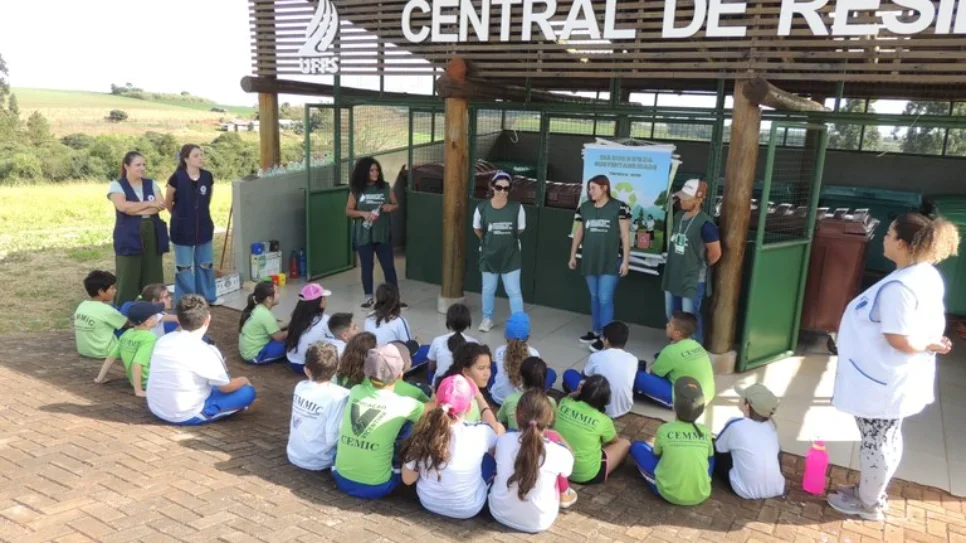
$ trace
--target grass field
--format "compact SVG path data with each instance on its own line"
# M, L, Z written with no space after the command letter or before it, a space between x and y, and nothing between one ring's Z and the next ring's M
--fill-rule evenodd
M0 312L0 334L21 331L61 330L70 328L71 316L78 303L86 297L82 284L83 277L92 269L115 270L114 255L111 240L114 218L113 206L106 198L107 183L68 183L19 187L0 187L0 281L8 287L5 310ZM215 191L211 210L217 230L222 230L215 237L215 265L220 261L231 200L230 186L222 184ZM173 281L173 259L170 253L165 256L164 270L167 282ZM169 223L169 216L165 213L161 216Z

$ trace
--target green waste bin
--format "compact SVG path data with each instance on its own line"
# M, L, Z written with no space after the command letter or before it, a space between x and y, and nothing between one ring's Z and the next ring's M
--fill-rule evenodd
M922 194L918 192L892 190L853 186L826 185L821 188L819 207L828 207L830 213L839 208L859 209L868 208L871 216L879 221L868 250L865 270L881 273L889 273L895 270L895 265L884 256L882 242L893 220L901 214L920 209L922 202Z
M933 199L938 213L958 227L960 234L959 256L951 257L939 265L939 269L944 278L945 286L945 301L947 313L958 315L966 315L966 196L950 195L948 196L937 196Z

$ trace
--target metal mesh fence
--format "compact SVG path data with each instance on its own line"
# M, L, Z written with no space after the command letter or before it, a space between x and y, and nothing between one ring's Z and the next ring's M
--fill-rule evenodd
M443 189L443 154L442 133L437 137L436 132L441 130L440 126L444 126L441 112L429 109L412 109L410 113L410 128L412 140L412 146L410 150L410 173L409 186L411 191L428 192L441 194Z
M408 121L408 108L395 106L373 105L361 105L352 107L353 115L353 127L352 136L353 154L357 157L376 155L382 152L404 148L409 144ZM432 130L424 133L420 133L418 139L414 133L414 143L423 143L431 140Z
M616 137L617 129L616 119L612 116L596 115L592 115L572 116L557 116L551 118L550 123L549 130L551 134L563 134L596 136L608 138Z
M335 136L335 121L336 109L329 107L309 107L309 124L307 128L310 156L310 171L308 177L308 189L312 191L333 187L336 183L336 170L333 162L335 158L334 148Z

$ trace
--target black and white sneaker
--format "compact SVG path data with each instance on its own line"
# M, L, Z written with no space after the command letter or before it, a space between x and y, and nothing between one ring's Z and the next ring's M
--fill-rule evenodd
M373 307L374 303L374 299L372 298L367 298L361 305L360 307L364 309L370 309Z
M596 353L604 349L604 345L600 339L598 339L592 343L587 346L592 353Z
M400 309L403 310L408 310L409 308L408 304L401 302L400 305Z
M583 344L590 344L594 342L600 340L597 334L591 331L584 335L579 338L579 342Z

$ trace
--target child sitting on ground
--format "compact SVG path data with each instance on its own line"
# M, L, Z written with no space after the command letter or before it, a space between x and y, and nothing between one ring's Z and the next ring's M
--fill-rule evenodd
M115 331L123 328L129 320L111 304L116 292L116 277L111 272L96 270L89 273L84 280L84 287L91 299L81 302L75 311L73 319L77 351L82 356L92 358L104 359L113 351L118 341Z
M645 368L638 371L635 381L634 391L647 397L668 408L672 408L674 385L678 379L684 376L692 377L700 384L706 402L710 402L715 396L715 385L713 369L708 353L699 343L691 338L697 330L698 324L697 319L693 314L684 312L674 312L665 329L670 344L664 348L649 369Z
M149 410L160 419L177 425L200 425L224 418L250 407L255 402L256 392L246 377L229 378L223 358L217 348L206 343L203 339L211 320L209 306L202 296L191 294L182 297L177 304L176 311L181 328L157 340L150 362L151 373L147 388L147 402Z
M377 344L375 336L368 332L360 332L350 339L340 360L335 382L345 388L350 389L366 381L364 367L369 351L376 348ZM424 404L430 397L421 389L399 378L393 385L393 390L396 394L414 399ZM404 360L408 360L409 355L407 349L404 355Z
M515 392L506 398L500 407L496 419L510 429L517 430L516 413L517 405L524 392L533 389L544 391L548 368L545 362L539 357L533 356L525 359L519 368L522 379L522 389ZM552 406L556 409L556 401L548 396Z
M685 506L697 505L705 501L711 494L711 475L714 465L714 451L711 432L706 426L695 422L704 411L705 401L699 381L691 377L683 376L674 383L674 409L677 420L663 424L658 428L653 447L642 441L632 443L630 454L652 492L673 504Z
M119 311L127 317L130 308L136 301L143 301L163 305L163 310L160 314L159 322L155 326L152 331L158 338L177 329L178 325L176 314L171 313L172 307L172 297L166 286L160 283L155 283L144 286L137 300L129 301L122 304Z
M627 457L631 444L627 439L618 437L613 421L605 412L606 407L611 403L611 388L607 379L602 375L592 375L579 384L577 390L561 400L560 404L556 411L556 420L554 428L571 448L574 456L574 467L570 479L575 482L585 484L603 483L613 471L619 467ZM607 330L605 326L603 333L606 342Z
M99 385L107 382L106 376L108 372L119 357L122 361L128 380L131 384L137 397L145 397L145 391L148 381L150 361L157 337L152 330L160 321L159 315L163 310L163 305L139 301L130 306L128 312L128 319L134 327L126 330L115 344L111 352L105 360L97 377L93 381Z
M765 499L784 495L785 479L781 471L779 438L774 424L771 419L778 406L778 400L768 388L757 383L738 391L741 398L740 408L745 417L730 420L720 432L715 442L715 472L727 483L734 493L745 499Z
M539 352L526 344L530 334L530 319L526 313L519 312L511 315L507 321L504 328L507 345L497 348L494 354L494 364L492 381L488 387L491 399L498 404L502 404L508 396L517 391L522 390L522 377L520 373L520 366L525 359L532 356L539 357ZM553 385L557 376L555 371L548 368L544 389L549 390Z
M338 358L335 346L324 343L314 343L305 350L303 372L307 378L296 385L293 398L290 432L287 448L287 455L290 462L298 467L309 470L328 470L334 463L340 428L349 391L331 382L338 364Z
M364 324L364 330L375 335L378 345L384 345L394 341L404 342L409 350L413 363L413 368L418 367L426 362L429 346L420 346L417 339L411 335L408 323L401 314L403 305L400 300L400 296L397 286L385 282L377 288L374 309L366 318Z
M612 418L620 417L631 411L634 403L633 390L639 366L638 358L624 349L629 336L629 329L624 322L614 321L603 327L602 340L603 349L590 356L582 374L572 369L565 371L563 377L563 387L565 392L576 391L583 378L600 375L605 377L611 390L610 399L606 407L606 414Z
M382 345L370 351L365 361L364 370L367 379L351 389L340 428L336 460L332 472L338 488L353 497L364 499L379 499L391 493L399 483L400 477L394 454L401 440L406 438L409 428L407 424L417 422L424 413L424 405L414 399L401 396L393 392L394 384L401 379L405 368L405 361L400 350L395 345Z
M301 290L298 297L298 301L292 313L285 342L286 357L293 372L302 375L304 368L304 360L308 347L327 338L330 334L328 325L329 317L325 314L326 300L332 293L316 283L307 283Z
M276 288L272 282L265 281L257 283L254 290L248 297L248 303L240 318L239 352L244 361L255 365L270 363L285 358L286 354L285 342L287 338L287 332L282 330L271 310L278 302L276 295Z
M336 347L338 354L341 359L345 351L348 342L360 332L354 321L352 313L336 313L329 318L328 325L330 336L322 340Z
M455 351L453 363L441 380L437 380L437 385L445 378L455 375L461 375L473 383L477 388L476 400L463 418L468 422L496 422L496 417L482 393L490 379L492 363L489 347L478 343L464 343Z
M521 531L534 533L548 530L557 517L562 502L558 487L558 476L570 477L574 464L573 454L564 446L548 439L543 434L554 422L554 410L546 394L538 390L529 390L519 399L516 416L521 432L509 432L499 437L495 448L496 476L489 495L489 508L493 518L505 526Z
M443 380L438 388L435 407L427 406L426 415L418 422L402 450L403 469L402 480L406 485L416 484L417 494L423 507L434 513L451 518L466 519L476 516L486 503L488 485L495 473L495 465L492 454L498 436L505 432L501 424L469 423L462 419L476 400L478 388L462 375L454 375Z
M453 362L453 353L463 344L467 342L477 343L477 339L464 335L464 331L471 327L472 321L470 310L466 305L457 303L450 306L446 314L446 328L451 332L437 337L431 342L427 357L428 359L427 376L431 384L442 378Z

